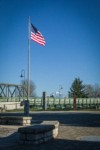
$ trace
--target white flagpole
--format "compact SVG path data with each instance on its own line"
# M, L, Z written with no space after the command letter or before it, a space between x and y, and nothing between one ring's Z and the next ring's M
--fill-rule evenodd
M31 32L30 25L30 18L29 16L28 23L28 75L27 73L28 77L27 81L28 79L27 84L27 100L25 100L24 107L24 114L25 116L29 116L29 104L30 90L30 30Z
M27 100L25 100L24 107L24 114L25 116L29 116L29 104L30 90L30 18L29 16L28 25L28 33L29 31L28 40L28 75L27 88Z

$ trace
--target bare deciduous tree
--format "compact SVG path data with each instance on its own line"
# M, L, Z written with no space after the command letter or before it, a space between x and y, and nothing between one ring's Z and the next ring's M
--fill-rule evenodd
M36 87L35 83L31 80L30 81L30 90L29 88L30 93L30 97L36 97L36 95L35 91ZM21 84L24 88L26 92L24 93L26 93L25 96L27 96L27 90L28 84L28 80L23 81L25 80L21 80Z
M100 97L100 86L97 84L93 85L89 84L87 85L85 85L85 92L87 93L88 97L94 98L99 97Z

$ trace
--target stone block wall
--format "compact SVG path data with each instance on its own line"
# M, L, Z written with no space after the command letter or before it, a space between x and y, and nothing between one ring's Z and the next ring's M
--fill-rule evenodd
M23 144L29 145L27 144L31 145L30 144L36 145L47 141L53 138L56 138L57 134L58 136L58 132L59 122L57 121L45 121L40 124L35 125L22 128L19 128L18 132L20 133L20 144L21 144L25 145Z
M31 124L32 117L28 117L16 116L0 116L0 125L18 125L27 126Z

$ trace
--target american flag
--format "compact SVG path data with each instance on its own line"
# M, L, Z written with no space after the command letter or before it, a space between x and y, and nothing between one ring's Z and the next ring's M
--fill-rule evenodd
M39 44L43 45L44 47L46 43L44 38L40 32L38 30L32 23L31 26L31 40L32 40L38 43Z

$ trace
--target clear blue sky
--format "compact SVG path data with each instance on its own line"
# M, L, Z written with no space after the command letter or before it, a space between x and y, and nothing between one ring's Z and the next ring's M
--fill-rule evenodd
M60 84L63 88L62 93L66 95L75 77L80 77L84 84L94 84L96 83L100 85L100 0L0 0L0 83L9 83L20 84L20 78L21 70L25 68L25 76L27 79L27 71L28 37L28 16L30 16L32 22L41 32L45 38L46 42L46 46L44 47L35 43L31 41L31 69L30 76L36 85L36 93L41 96L43 91L45 91L49 94L58 91Z

